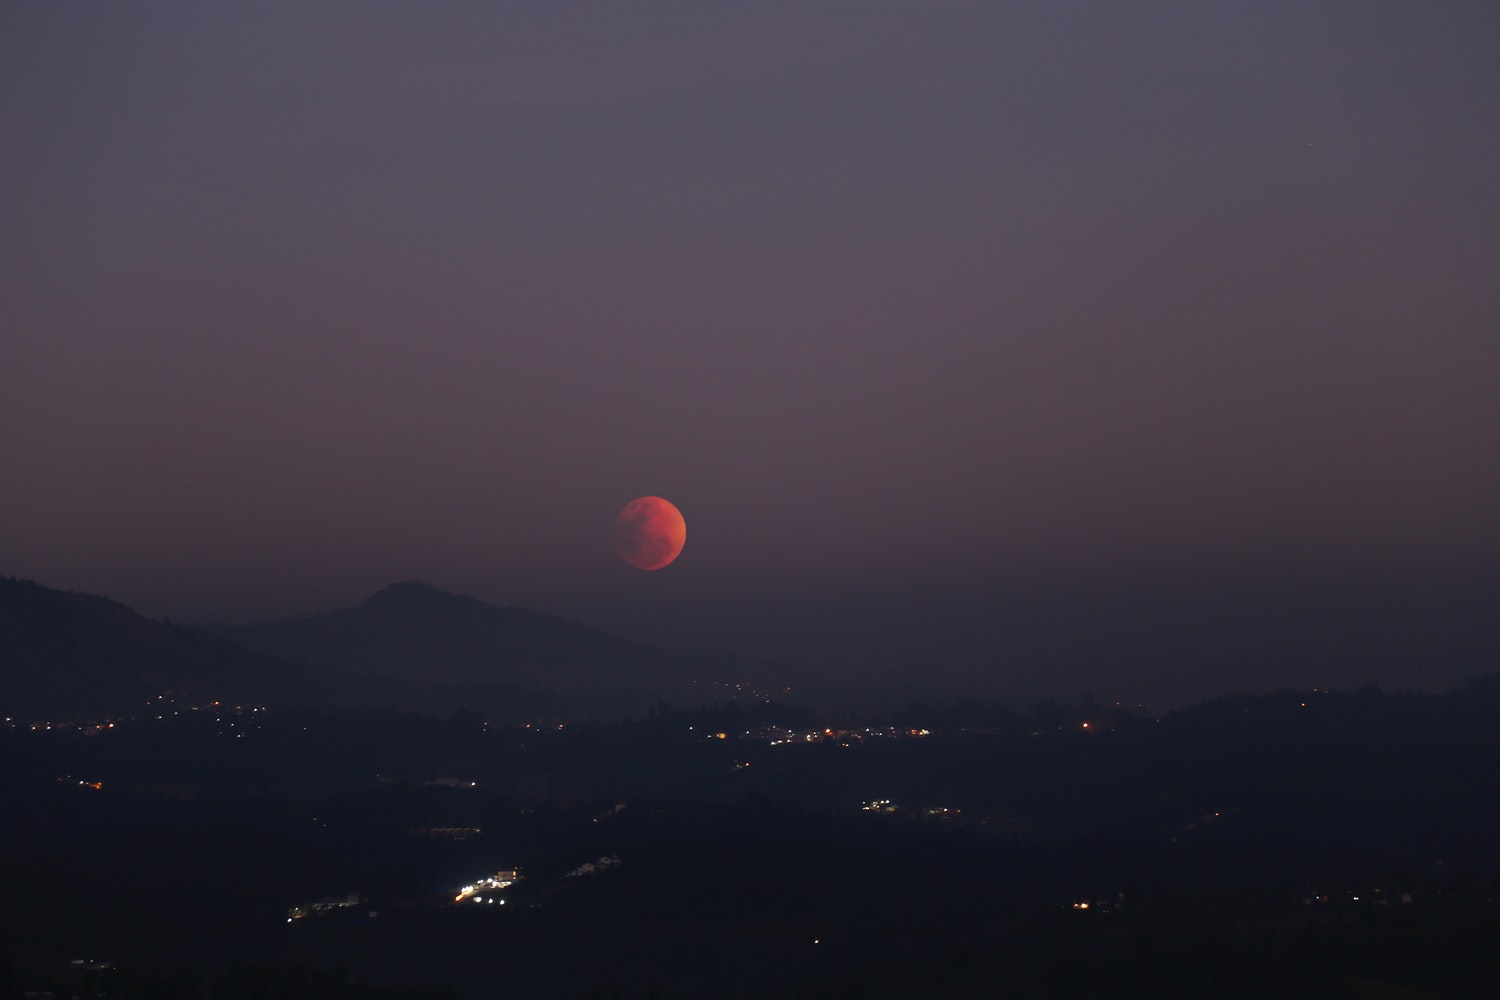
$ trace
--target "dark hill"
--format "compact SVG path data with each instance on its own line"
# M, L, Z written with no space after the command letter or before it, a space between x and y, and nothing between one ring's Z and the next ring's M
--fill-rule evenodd
M458 637L473 634L466 621L485 620L495 635L510 635L512 643L496 646L504 656L527 656L528 663L556 664L573 655L602 669L606 662L621 664L620 676L632 678L629 655L610 659L611 652L635 647L579 626L527 612L498 609L419 585L399 585L381 592L359 609L292 624L306 626L327 619L340 623L319 658L291 645L286 659L223 634L145 618L123 604L103 597L52 589L30 581L0 577L0 716L24 720L77 720L134 715L149 700L167 691L192 704L212 701L350 709L395 708L439 714L477 711L498 722L639 712L661 693L621 683L564 696L559 685L534 685L507 680L497 672L485 678L451 672L429 677L340 672L319 664L339 647L338 636L375 647L389 641L396 650L422 648L424 635L437 635L434 655L440 658L466 646Z
M104 597L54 590L29 581L0 577L0 703L5 715L21 718L68 718L124 712L167 690L189 698L234 699L263 698L272 686L292 679L291 669L233 643L180 626L146 619L124 605Z
M745 665L733 656L705 651L666 650L637 643L570 621L516 607L499 607L418 582L399 582L382 589L357 606L303 618L243 626L217 627L212 631L265 653L350 674L398 678L426 683L514 685L573 698L597 699L606 695L665 697L671 700L712 695L726 681L744 680Z

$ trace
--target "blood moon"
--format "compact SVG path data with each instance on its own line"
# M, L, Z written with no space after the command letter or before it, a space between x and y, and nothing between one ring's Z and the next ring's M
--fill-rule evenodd
M621 511L615 524L615 540L620 555L626 562L639 569L654 570L662 568L673 562L684 548L686 533L685 522L678 508L665 499L655 496L643 496L631 501Z

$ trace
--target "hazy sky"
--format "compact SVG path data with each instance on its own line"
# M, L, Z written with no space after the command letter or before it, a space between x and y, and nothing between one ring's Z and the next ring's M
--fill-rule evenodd
M121 598L145 613L192 621L255 619L346 606L393 579L412 578L666 642L702 642L896 679L942 670L1007 689L1198 694L1299 682L1445 683L1500 654L1500 632L1486 621L1500 583L1500 8L1489 2L1018 2L299 2L289 3L4 3L0 13L0 572ZM633 571L613 551L615 513L641 493L669 497L688 519L687 549L666 571Z

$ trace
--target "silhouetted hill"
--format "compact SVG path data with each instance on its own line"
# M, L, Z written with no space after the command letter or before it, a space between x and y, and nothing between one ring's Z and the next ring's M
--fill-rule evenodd
M643 713L664 698L680 705L729 698L746 665L733 656L706 651L660 650L610 635L573 622L516 608L501 608L419 583L398 583L377 593L357 607L303 619L235 628L201 629L148 619L108 598L52 589L30 581L0 577L0 714L25 719L66 719L128 714L158 694L171 691L187 702L213 700L354 709L398 707L427 713L479 712L499 722L545 717L590 718Z
M501 608L414 581L389 585L357 606L310 617L214 630L276 655L354 673L418 678L433 681L492 681L501 679L543 687L576 687L579 672L597 675L601 670L647 658L647 648L577 624L516 608ZM611 669L604 680L616 685L630 676Z
M235 644L180 626L146 619L124 605L104 597L54 590L29 581L0 577L0 704L8 716L62 717L119 712L169 689L190 698L199 697L228 699L262 697L275 683L289 679L290 669Z
M723 683L745 679L746 664L731 655L701 650L664 650L618 637L578 623L516 607L501 607L409 580L389 585L354 607L303 618L242 626L215 627L213 631L266 653L351 674L450 684L508 684L574 698L599 699L606 696L679 699L723 692Z
M148 620L123 604L103 597L51 589L30 581L0 577L0 715L21 719L69 720L132 715L148 700L168 691L187 704L213 701L350 709L396 708L440 714L468 711L484 713L498 720L528 719L546 715L570 715L619 706L601 700L572 699L505 683L447 683L381 676L353 676L306 662L292 663L223 636L169 622Z

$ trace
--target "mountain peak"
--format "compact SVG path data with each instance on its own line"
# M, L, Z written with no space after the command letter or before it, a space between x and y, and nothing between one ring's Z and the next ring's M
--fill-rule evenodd
M662 690L679 689L696 677L700 661L617 637L579 623L518 607L501 607L412 579L388 584L356 606L309 617L225 629L221 633L271 655L349 674L376 675L445 683L502 683L558 695L598 697L601 693L654 685Z
M462 602L470 602L474 600L417 580L407 580L392 583L371 595L363 601L360 607L374 609L407 606L429 606Z

